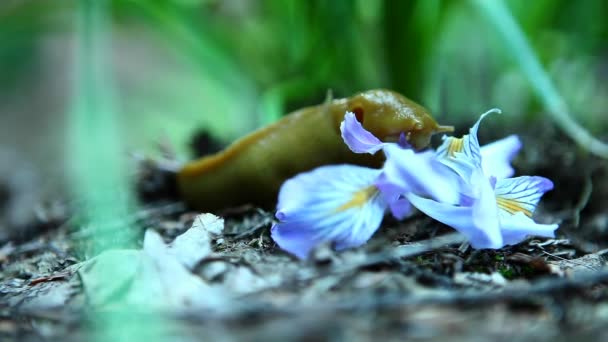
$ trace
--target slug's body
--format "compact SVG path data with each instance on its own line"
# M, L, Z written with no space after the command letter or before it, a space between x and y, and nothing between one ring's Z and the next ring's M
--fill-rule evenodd
M423 107L397 93L386 90L373 90L358 94L350 98L333 100L321 105L295 111L274 124L254 132L240 139L221 152L186 164L177 175L179 193L183 199L194 207L203 210L212 210L245 204L267 206L275 203L280 186L287 179L298 173L310 170L321 165L346 163L376 167L381 166L384 158L381 154L354 154L341 139L340 124L347 111L354 112L364 127L382 140L396 140L402 132L415 148L427 147L431 134L441 131L450 131L449 127L439 126Z

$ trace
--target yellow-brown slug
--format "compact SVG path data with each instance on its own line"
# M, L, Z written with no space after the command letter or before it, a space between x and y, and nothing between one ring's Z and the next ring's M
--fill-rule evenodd
M374 155L353 153L341 139L340 125L347 111L353 112L365 128L383 141L395 141L402 132L416 149L427 147L432 133L451 131L451 127L439 126L425 108L397 93L389 90L369 90L349 98L332 100L320 105L301 109L289 114L276 123L256 131L236 141L221 152L186 164L177 174L178 189L182 198L190 205L201 210L213 210L245 204L268 206L275 204L280 186L287 178L322 165L347 163L375 167L381 166L385 157L380 153Z

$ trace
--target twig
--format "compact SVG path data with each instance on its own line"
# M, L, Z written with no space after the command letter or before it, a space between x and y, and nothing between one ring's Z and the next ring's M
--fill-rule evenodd
M367 258L362 262L348 265L349 268L356 269L373 265L392 260L407 258L409 258L451 245L460 244L466 241L466 237L459 233L444 234L446 235L437 236L431 239L421 241L414 244L400 246L390 250L372 254L369 254Z
M237 232L224 232L223 235L226 236L231 236L236 239L240 239L247 236L251 235L255 233L262 228L272 225L273 221L273 215L266 212L260 209L256 209L257 212L261 217L259 222L255 224L243 231Z
M588 265L582 262L579 262L575 260L567 259L557 255L553 254L550 253L544 250L542 250L543 253L552 257L559 260L575 265L584 267L590 270L591 271L597 271L598 269Z
M302 277L298 277L296 281L308 281L314 279L331 275L339 275L352 272L364 268L400 259L414 257L435 250L443 248L449 245L459 244L467 240L464 236L458 233L451 233L418 242L413 244L400 246L387 251L369 254L365 259L360 262L356 262L343 265L339 265L330 269L326 272L319 273L315 272Z

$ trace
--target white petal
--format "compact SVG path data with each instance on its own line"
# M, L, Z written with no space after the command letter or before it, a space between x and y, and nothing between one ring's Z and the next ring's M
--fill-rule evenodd
M512 135L481 147L482 167L486 176L492 176L498 179L510 177L515 173L511 165L511 161L522 146L521 141L517 135Z
M500 231L497 203L493 187L489 179L485 177L481 169L476 169L476 172L473 173L471 187L472 185L471 193L474 200L472 207L473 209L473 218L476 223L476 226L483 228L490 238L490 243L487 248L498 248L502 247L503 243L499 233Z
M412 192L426 197L430 197L442 202L451 203L458 203L460 196L460 182L457 176L436 159L433 152L429 151L416 154L413 150L403 149L393 144L385 146L384 151L387 158L383 169L384 173L383 177L381 178L382 184L377 184L380 189L384 191L389 188L391 192L403 193Z
M519 212L514 215L505 216L501 216L500 220L501 228L501 232L505 245L512 245L520 242L528 236L539 236L552 238L556 236L554 231L558 228L558 224L540 224L536 223L522 212Z
M467 237L471 244L475 248L499 248L503 246L502 239L498 226L498 217L491 218L487 216L475 217L473 207L456 206L438 202L420 197L411 193L405 196L416 208L438 221L452 227Z

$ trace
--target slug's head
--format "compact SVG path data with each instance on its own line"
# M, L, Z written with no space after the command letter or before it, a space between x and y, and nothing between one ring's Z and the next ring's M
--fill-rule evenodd
M440 132L453 132L453 126L439 126L424 107L395 92L387 90L370 90L353 96L346 101L346 110L354 113L362 126L383 141L397 141L403 132L409 143L415 148L420 149L425 147L429 144L431 135Z

